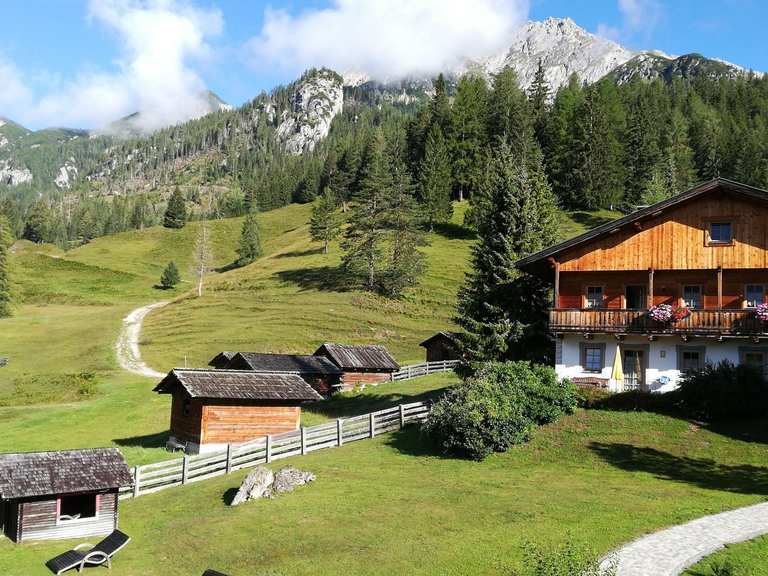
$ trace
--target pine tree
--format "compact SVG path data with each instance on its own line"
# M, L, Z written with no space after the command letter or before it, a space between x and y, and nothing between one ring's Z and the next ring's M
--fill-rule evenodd
M528 91L528 95L533 119L533 126L534 134L540 146L544 146L546 139L546 124L550 94L550 87L546 80L544 67L541 59L539 59L534 78Z
M38 200L31 208L27 218L22 238L37 243L47 242L50 238L49 232L51 225L51 212L48 203L43 200Z
M569 83L558 91L547 121L544 151L553 190L562 203L570 207L580 206L581 197L578 193L578 184L575 177L577 163L572 147L576 123L576 118L584 97L583 87L575 74L569 78Z
M186 203L183 194L177 186L173 192L169 200L164 216L163 226L167 228L176 229L182 228L186 225L187 217Z
M329 244L340 236L343 220L342 215L339 213L337 200L332 190L327 186L323 193L316 201L313 207L310 219L310 235L313 241L319 242L323 242L323 251L326 255L329 250Z
M424 156L420 168L419 175L420 195L423 219L431 232L435 225L449 221L453 210L451 200L451 171L450 158L440 125L435 124L430 130L427 137Z
M444 137L451 132L451 109L447 91L447 84L443 75L441 73L434 82L434 94L430 101L429 110L429 124L430 128L436 125L441 129Z
M467 196L473 196L479 188L485 166L487 139L486 121L488 93L486 81L479 76L465 75L459 80L452 109L452 144L451 154L454 173L454 182L459 202Z
M519 87L516 74L512 68L506 67L493 78L493 86L489 99L489 133L493 145L502 140L507 141L514 153L519 154L524 153L524 147L531 143L532 132L532 119L529 102L525 94Z
M181 281L180 274L175 262L170 261L164 269L160 279L160 286L164 289L169 289L173 288Z
M628 118L627 137L625 200L632 206L640 202L643 192L651 178L655 167L660 159L660 152L656 132L659 127L654 121L654 117L648 102L641 95L631 104Z
M687 121L680 110L674 109L669 125L667 159L667 167L671 172L670 177L672 193L679 193L691 187L698 180L694 164L694 153L690 146L688 133L689 129Z
M243 223L237 251L238 256L237 265L244 266L253 262L262 255L262 250L259 226L256 216L257 211L255 205L252 205L251 209L245 217Z
M10 224L8 220L4 215L0 214L0 318L11 316L11 295L10 274L11 276L9 251L13 241Z
M540 279L516 271L514 264L519 258L536 251L553 242L556 237L557 221L556 201L546 181L541 153L536 151L525 157L516 154L510 144L502 140L496 151L484 185L490 206L479 223L479 241L472 251L472 270L459 294L457 322L466 330L465 351L475 360L522 358L541 360L547 353L546 329L547 287Z

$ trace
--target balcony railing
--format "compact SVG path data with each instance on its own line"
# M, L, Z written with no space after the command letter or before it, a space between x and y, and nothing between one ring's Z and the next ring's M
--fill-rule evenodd
M654 321L648 317L647 310L617 309L551 309L550 314L550 331L555 332L613 333L670 334L688 334L744 336L768 335L768 324L758 319L753 310L692 310L689 317L673 323L662 323Z

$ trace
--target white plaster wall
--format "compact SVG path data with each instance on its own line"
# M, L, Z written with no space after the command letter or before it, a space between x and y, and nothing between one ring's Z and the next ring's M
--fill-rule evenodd
M646 384L653 391L664 392L674 390L681 373L677 368L677 346L681 345L705 347L705 361L713 364L725 360L739 364L739 346L750 346L749 342L742 340L728 340L721 342L700 339L685 343L678 337L668 337L660 336L655 342L641 336L627 336L623 343L649 346L648 368L645 375ZM589 342L606 344L604 363L605 365L600 373L584 371L580 363L580 343L589 341L576 334L567 334L557 341L556 370L559 378L592 377L610 379L617 346L617 340L611 335L596 335ZM618 391L615 386L611 382L613 391ZM669 380L665 383L661 380L665 377Z

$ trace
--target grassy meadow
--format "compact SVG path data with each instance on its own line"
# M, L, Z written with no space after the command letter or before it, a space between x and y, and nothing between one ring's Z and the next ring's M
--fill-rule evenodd
M728 546L700 562L685 572L685 576L768 576L768 535L748 542ZM730 573L726 571L729 567Z

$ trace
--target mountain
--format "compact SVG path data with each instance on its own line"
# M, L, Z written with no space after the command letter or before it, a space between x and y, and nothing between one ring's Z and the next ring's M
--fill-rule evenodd
M147 119L147 115L139 111L131 114L109 124L93 133L96 136L106 135L124 139L136 138L148 135L162 126L157 126L153 120ZM229 111L234 108L209 89L199 94L197 110L188 120L201 117L218 111Z
M0 117L0 151L8 148L26 135L30 133L30 131L22 126L6 118Z
M715 79L722 78L734 79L746 73L746 70L736 65L720 60L707 58L697 53L688 54L676 58L656 53L645 52L638 55L618 66L609 73L608 77L620 84L638 78L649 81L659 79L669 82L675 78L690 79L703 77Z

